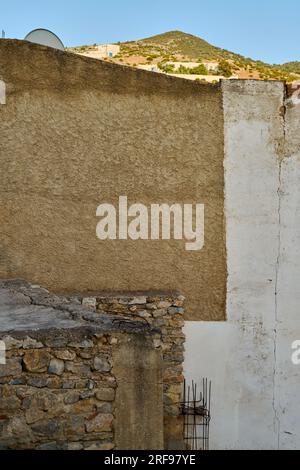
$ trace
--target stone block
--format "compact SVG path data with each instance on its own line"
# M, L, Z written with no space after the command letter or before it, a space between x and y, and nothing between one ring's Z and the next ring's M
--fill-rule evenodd
M138 296L133 298L132 298L129 303L129 305L140 305L145 304L147 303L147 299L146 296Z
M64 403L67 404L73 404L78 402L80 398L80 393L76 391L70 391L72 392L68 392L65 396L64 394Z
M6 364L0 364L0 377L16 376L17 375L21 374L22 372L21 358L11 358L6 360Z
M86 308L91 308L95 309L96 307L97 301L95 297L86 297L82 299L82 306Z
M97 357L94 358L93 367L94 365L94 370L101 372L109 372L111 369L111 365L107 358L105 358L97 356Z
M98 414L96 417L89 421L87 421L85 426L88 433L95 432L108 432L112 430L113 419L113 415L111 414Z
M27 385L38 388L43 388L47 386L47 383L48 381L46 377L36 376L35 377L30 376L27 380Z
M38 349L36 350L31 350L26 352L23 358L23 362L26 370L30 372L41 372L46 371L50 361L50 355L46 350L42 350Z
M51 359L50 364L48 369L48 373L51 374L60 376L63 374L65 367L65 362L59 359Z
M89 366L85 364L81 363L79 363L67 362L65 365L65 370L68 372L70 372L80 377L84 376L88 376L91 374L91 370Z
M111 442L104 443L100 441L101 442L90 444L83 450L88 451L109 451L114 449L115 445Z
M62 349L60 350L54 351L54 354L56 358L64 361L72 361L75 359L76 355L77 354L73 351Z

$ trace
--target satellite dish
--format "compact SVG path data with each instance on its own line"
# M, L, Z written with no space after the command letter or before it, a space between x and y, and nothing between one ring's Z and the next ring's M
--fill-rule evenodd
M45 29L36 29L28 33L24 39L25 40L34 43L43 45L57 49L62 50L64 50L64 46L62 42L58 37L57 35L50 31Z

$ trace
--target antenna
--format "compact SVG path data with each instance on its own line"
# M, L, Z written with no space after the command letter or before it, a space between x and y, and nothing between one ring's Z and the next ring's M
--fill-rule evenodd
M27 34L24 40L34 43L51 47L56 49L63 50L65 49L63 44L59 37L55 34L47 29L41 29L36 29Z
M6 38L5 37L5 32L2 28L2 39Z

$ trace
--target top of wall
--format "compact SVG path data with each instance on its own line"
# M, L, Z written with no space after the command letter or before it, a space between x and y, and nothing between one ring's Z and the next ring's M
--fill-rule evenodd
M0 223L5 228L1 242L0 276L4 278L17 277L33 281L57 292L85 292L105 290L179 290L187 299L186 318L224 320L225 316L226 264L224 216L223 119L221 86L202 84L96 60L22 41L0 40L0 78L6 82L6 104L0 107L1 118L0 137L2 144L1 202ZM127 195L129 203L138 202L148 206L154 203L203 203L206 207L205 245L202 251L186 252L184 240L99 240L96 235L96 209L101 202L117 202L120 195Z
M104 315L94 314L89 308L77 303L75 299L69 299L52 294L42 287L19 280L2 280L0 284L0 337L4 334L22 338L28 335L33 338L42 339L54 334L59 330L60 334L73 338L88 337L100 332L107 332L111 331L143 334L152 333L159 333L158 329L150 326L146 323L132 320L121 321L117 315Z
M58 88L61 92L68 88L68 91L82 89L96 89L114 93L151 94L164 94L186 96L196 93L200 95L218 88L218 85L204 84L165 75L85 57L76 54L58 50L26 41L6 39L0 39L0 78L8 83L13 82L16 88L20 85L23 91L30 89Z

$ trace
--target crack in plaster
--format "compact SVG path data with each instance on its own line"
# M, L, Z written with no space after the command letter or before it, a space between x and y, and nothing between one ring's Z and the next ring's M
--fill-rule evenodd
M278 414L277 405L276 386L277 364L277 341L278 333L277 335L278 317L278 301L279 279L280 260L281 250L281 201L282 193L281 186L282 180L281 182L282 160L279 161L278 176L279 181L277 193L278 195L278 243L276 264L275 287L275 304L274 327L274 334L273 338L274 342L274 357L273 380L273 398L272 405L274 413L274 431L277 435L277 449L281 448L280 447L280 418Z
M277 449L280 450L280 435L281 423L278 411L279 405L276 392L277 379L277 350L278 330L277 328L279 323L278 314L278 304L279 282L280 259L281 255L281 220L282 198L283 193L282 188L282 164L287 155L285 155L286 131L286 95L287 91L286 88L283 97L283 102L280 113L282 124L282 146L279 147L278 157L278 187L277 191L278 199L278 242L275 275L275 301L274 324L274 333L273 337L274 345L274 357L273 380L273 399L272 404L274 415L274 431L277 435Z

